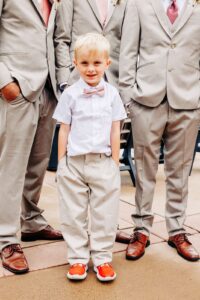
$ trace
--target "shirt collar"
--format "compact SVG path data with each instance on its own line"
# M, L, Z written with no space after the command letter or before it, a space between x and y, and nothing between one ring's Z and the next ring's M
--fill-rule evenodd
M101 86L105 86L105 80L102 78L98 85L94 86L91 86L86 83L81 77L78 82L79 85L81 89L92 89L90 90L97 88Z

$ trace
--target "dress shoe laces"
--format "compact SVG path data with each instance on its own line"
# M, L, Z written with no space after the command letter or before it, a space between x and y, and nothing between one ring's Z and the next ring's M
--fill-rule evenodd
M131 238L130 243L133 243L137 241L143 244L145 243L141 240L141 238L142 234L139 232L135 232L130 236Z
M191 245L192 245L190 241L188 239L186 235L187 234L179 234L174 237L174 241L177 245L178 246L185 242L186 242Z
M23 253L23 252L20 245L18 244L13 244L11 245L10 245L4 248L3 251L2 251L5 258L8 258L12 256L14 252Z

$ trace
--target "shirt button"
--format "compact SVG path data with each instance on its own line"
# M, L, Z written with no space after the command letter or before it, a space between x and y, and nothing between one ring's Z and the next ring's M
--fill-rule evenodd
M176 44L172 43L171 46L171 47L173 50L176 46Z

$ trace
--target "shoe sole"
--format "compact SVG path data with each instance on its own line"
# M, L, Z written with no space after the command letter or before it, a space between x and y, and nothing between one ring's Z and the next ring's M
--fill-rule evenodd
M107 282L115 280L115 279L117 276L117 275L114 271L114 276L112 277L102 277L98 272L97 268L95 267L94 266L94 271L96 274L98 280L102 282Z
M189 261L194 262L199 260L199 258L189 258L185 256L181 253L178 251L176 246L172 241L168 241L168 245L171 247L176 249L179 256L180 256L186 260Z
M66 274L68 275L66 275L68 279L78 281L84 280L87 276L87 272L82 275L72 275L68 273Z
M63 238L50 239L49 237L49 239L40 237L36 237L32 236L34 237L21 237L21 241L26 242L30 242L40 240L47 240L51 241L52 239L52 241L55 240L63 240Z
M2 264L4 268L13 273L17 275L19 275L24 274L29 272L29 268L22 270L17 270L13 269L6 265Z
M126 254L126 259L129 260L135 260L133 261L137 260L142 257L145 253L145 250L141 255L133 257L134 256L130 256ZM148 240L145 247L146 248L150 246L150 240Z
M129 244L130 242L130 240L122 240L124 241L116 239L115 242L123 244Z

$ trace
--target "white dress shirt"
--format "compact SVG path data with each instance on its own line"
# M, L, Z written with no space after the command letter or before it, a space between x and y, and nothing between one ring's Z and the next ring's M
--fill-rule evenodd
M108 0L108 11L109 9L112 4L112 0ZM96 4L99 9L99 7L98 2L102 0L96 0Z
M104 86L105 90L104 96L94 95L87 97L83 94L83 89L91 89L94 87L88 86L81 78L77 82L65 90L62 95L55 111L53 118L62 123L71 125L71 127L68 139L67 152L67 156L74 156L91 153L103 153L107 155L111 155L110 135L112 122L122 120L126 118L126 113L117 89L102 79L97 87Z
M186 0L177 0L177 3L178 7L180 13L181 11L182 10ZM167 9L171 3L171 0L162 0L163 2L165 11L167 12Z

